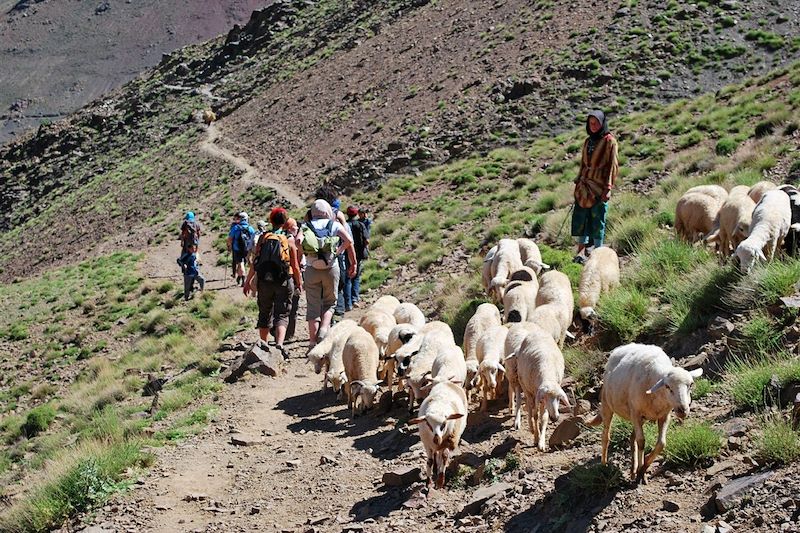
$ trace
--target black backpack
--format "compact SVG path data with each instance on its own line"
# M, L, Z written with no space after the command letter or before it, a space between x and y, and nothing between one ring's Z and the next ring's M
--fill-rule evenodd
M182 240L186 246L191 245L195 245L199 244L199 235L198 226L196 222L187 220L183 222L182 233Z
M257 247L257 256L254 264L259 280L278 283L283 283L289 278L290 262L290 256L288 240L285 235L271 232L266 232L260 236Z
M252 236L250 233L248 224L240 224L238 227L237 239L238 251L241 253L249 252L252 247Z

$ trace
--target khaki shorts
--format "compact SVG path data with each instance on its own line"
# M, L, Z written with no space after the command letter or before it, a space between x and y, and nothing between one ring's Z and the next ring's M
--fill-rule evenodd
M306 320L319 320L328 311L333 312L335 308L337 300L337 295L340 273L337 261L333 261L333 266L329 269L316 269L310 266L305 269L304 276L304 286L307 302Z
M258 285L257 301L259 309L257 328L270 328L288 325L292 294L294 291L294 282L291 278L286 282L280 285L271 282L267 282L259 280Z

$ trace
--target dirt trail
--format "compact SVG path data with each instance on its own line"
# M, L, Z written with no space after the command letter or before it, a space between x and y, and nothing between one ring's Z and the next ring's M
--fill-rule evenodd
M210 156L222 159L228 162L244 173L241 179L245 184L254 184L264 186L275 190L279 196L285 199L295 207L300 207L306 204L298 193L292 187L272 181L268 181L263 178L258 170L242 157L236 155L228 149L216 144L217 140L222 138L222 133L219 129L213 122L207 126L207 137L200 143L199 148ZM207 96L212 97L209 92Z

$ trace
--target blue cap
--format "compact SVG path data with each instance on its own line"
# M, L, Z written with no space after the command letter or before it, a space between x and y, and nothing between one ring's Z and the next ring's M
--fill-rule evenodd
M331 207L334 209L340 209L340 202L338 199L334 199L331 203Z
M194 212L190 211L186 213L185 218L187 220L192 220L196 217L195 216Z

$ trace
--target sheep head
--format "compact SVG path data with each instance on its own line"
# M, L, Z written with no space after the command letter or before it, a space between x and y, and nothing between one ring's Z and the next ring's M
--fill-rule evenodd
M350 385L351 397L361 399L362 411L372 409L374 405L374 401L381 389L380 386L380 382L370 382L363 380L354 380Z
M414 418L408 421L409 425L416 425L425 423L432 434L434 444L440 446L445 440L446 435L449 433L449 422L463 417L464 413L453 413L443 416L434 412L429 412L423 417Z
M749 274L749 273L758 260L766 262L766 258L762 249L754 246L746 239L738 245L733 255L734 257L738 258L740 265L740 271L745 274Z
M489 387L490 390L495 390L498 382L498 374L505 373L505 368L501 363L493 361L483 361L479 367L479 372L482 382Z
M557 384L543 384L538 388L536 395L536 404L544 404L551 419L556 421L559 417L559 402L568 407L570 406L568 397L562 388Z
M339 392L344 384L348 381L344 371L339 372L329 371L327 375L329 381L332 385L334 392Z
M414 356L419 353L418 347L415 351L399 349L394 355L396 362L396 367L398 376L404 376L408 370L412 362Z
M702 368L689 371L679 367L674 367L665 375L654 384L645 394L651 395L658 393L665 397L675 414L679 419L683 419L689 414L691 401L691 390L695 378L701 376L703 372Z
M314 364L314 369L316 374L320 374L323 368L326 366L329 356L328 352L320 347L323 346L319 344L314 347L308 352L307 357L308 362Z
M580 310L580 315L583 320L588 320L596 316L596 313L593 307L589 306L585 307L581 307Z

